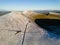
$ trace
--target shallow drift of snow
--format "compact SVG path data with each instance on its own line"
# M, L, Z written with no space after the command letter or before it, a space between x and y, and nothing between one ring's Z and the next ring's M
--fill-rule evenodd
M30 18L28 18L25 16L20 12L12 12L10 13L0 17L0 45L22 45L23 35L24 37L24 31L26 27L27 22L28 23L28 27L27 27L24 40L23 45L60 45L60 37L50 32L48 32L42 28L37 26L35 23L30 20ZM20 32L15 35L16 31L22 31ZM27 10L27 12L28 12L28 11ZM26 13L26 15L27 15L27 14ZM29 17L29 14L28 15ZM29 21L30 21L30 22L29 23Z

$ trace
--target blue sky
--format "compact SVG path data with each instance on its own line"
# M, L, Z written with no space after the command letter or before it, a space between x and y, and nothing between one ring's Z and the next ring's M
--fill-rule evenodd
M11 10L60 10L60 0L0 0L0 9Z

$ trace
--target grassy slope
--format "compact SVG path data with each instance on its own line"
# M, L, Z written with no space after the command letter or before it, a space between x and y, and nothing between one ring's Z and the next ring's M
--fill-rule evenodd
M30 17L34 20L37 19L59 19L60 21L60 15L54 15L50 14L48 15L40 14L36 14Z

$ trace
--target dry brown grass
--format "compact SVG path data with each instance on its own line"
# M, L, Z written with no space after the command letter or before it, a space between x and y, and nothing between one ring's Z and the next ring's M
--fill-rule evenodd
M60 21L60 15L55 15L49 14L50 15L38 14L33 15L33 14L29 17L33 20L38 19L59 19Z
M60 15L48 14L51 16L60 18Z

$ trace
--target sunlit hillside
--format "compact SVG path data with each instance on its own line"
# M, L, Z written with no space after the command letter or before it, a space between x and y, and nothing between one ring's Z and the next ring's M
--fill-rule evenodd
M48 14L51 16L60 18L60 15L56 14L58 15L52 14Z
M43 14L30 11L27 11L22 14L26 14L24 15L26 16L33 20L38 19L56 19L60 20L60 15L56 15L52 14L47 15Z

